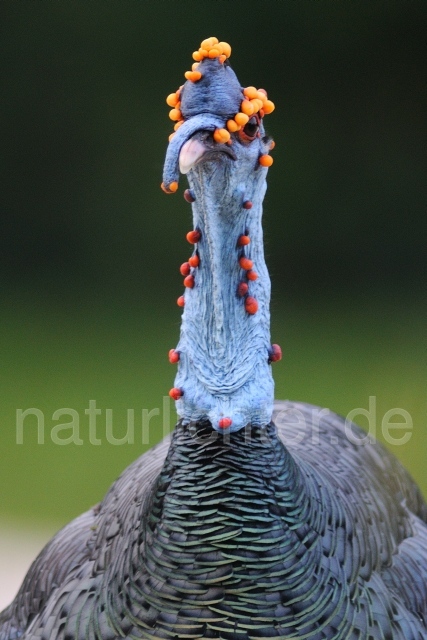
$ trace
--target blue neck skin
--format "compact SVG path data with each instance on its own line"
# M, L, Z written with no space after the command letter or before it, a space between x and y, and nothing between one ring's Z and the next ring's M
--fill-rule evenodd
M274 387L269 361L270 341L270 281L264 258L262 225L262 203L266 189L266 169L258 164L259 155L268 151L268 146L259 138L249 144L245 144L236 139L230 147L235 156L235 161L223 152L208 153L188 172L188 179L195 201L192 205L194 229L200 230L201 238L193 248L200 260L199 266L191 270L194 280L194 288L186 288L179 344L176 348L180 356L175 384L184 394L176 403L177 413L185 423L208 418L214 429L225 430L220 421L227 417L233 422L225 431L236 431L248 425L265 426L270 422L273 407ZM253 261L253 269L259 275L256 281L249 281L238 259L244 256ZM246 310L247 296L255 297L259 310L253 315ZM237 293L240 282L248 283L248 294L242 297ZM240 235L250 236L250 245L238 246ZM247 210L242 204L249 199L253 207Z

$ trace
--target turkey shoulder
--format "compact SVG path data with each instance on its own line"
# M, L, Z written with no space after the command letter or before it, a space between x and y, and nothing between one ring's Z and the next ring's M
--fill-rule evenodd
M105 560L113 530L118 526L118 517L125 517L125 496L128 497L131 505L142 504L163 464L171 439L166 437L163 442L153 448L130 465L112 486L102 502L68 524L51 539L32 564L14 600L0 615L0 640L13 640L24 637L32 638L29 628L33 620L37 623L48 605L56 601L57 595L63 586L67 590L69 584L92 572L94 565L98 566Z

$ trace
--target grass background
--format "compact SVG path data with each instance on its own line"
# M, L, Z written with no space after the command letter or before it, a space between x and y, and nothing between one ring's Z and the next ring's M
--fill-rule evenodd
M426 133L425 32L427 6L424 1L379 0L375 2L288 0L281 2L191 2L79 1L69 2L0 2L0 41L2 100L0 107L0 197L2 228L0 236L0 524L13 519L31 527L46 522L58 527L99 500L124 467L146 449L137 436L134 445L113 446L104 441L105 409L112 409L116 438L125 433L126 409L135 409L137 435L140 410L160 407L175 375L165 356L179 336L179 311L174 302L182 287L177 267L187 256L185 233L190 225L190 211L181 196L167 198L158 188L170 124L164 97L179 85L191 63L190 53L203 38L213 34L232 43L232 64L243 84L265 86L278 107L265 123L277 142L265 206L266 253L273 284L273 339L283 346L284 359L274 367L277 397L301 400L328 407L344 415L356 407L368 408L369 396L377 396L377 425L386 411L399 406L409 412L414 424L409 443L392 448L427 493L425 275L427 137ZM54 410L70 407L79 413L82 445L55 446L50 439ZM46 444L37 445L34 424L28 419L23 445L16 445L15 413L33 406L45 413ZM102 412L98 419L101 447L89 444L86 409L93 398ZM161 438L161 418L152 418L152 441Z
M109 485L130 462L149 447L142 444L142 409L160 409L161 414L150 421L150 441L153 445L163 434L163 398L173 381L174 370L167 360L167 350L177 342L179 311L172 303L155 308L156 320L143 309L124 304L118 307L104 306L85 300L77 309L47 299L42 310L29 299L10 299L3 314L1 350L8 375L2 386L1 424L0 441L2 460L0 467L1 516L53 521L62 524L101 499ZM398 300L337 300L321 304L315 301L290 304L274 303L272 335L284 348L284 360L275 365L276 397L301 400L328 407L344 415L356 407L369 408L369 396L376 396L376 423L378 437L382 441L381 420L387 410L398 407L408 411L413 421L413 431L408 444L388 447L407 465L426 493L425 463L427 450L425 431L425 306L408 301L403 294ZM59 446L51 441L51 428L62 421L51 419L55 410L68 407L77 410L80 421L79 436L84 444ZM26 417L23 445L16 445L15 411L38 407L45 415L45 445L37 444L36 418ZM116 438L124 437L127 429L127 408L135 409L135 444L108 444L105 424L106 408L113 410L113 433ZM102 412L97 419L97 437L103 442L98 447L90 443L88 417L85 412L92 398ZM64 440L72 434L67 429L58 436ZM366 418L360 416L355 420L367 428ZM174 413L171 405L171 426L174 422Z

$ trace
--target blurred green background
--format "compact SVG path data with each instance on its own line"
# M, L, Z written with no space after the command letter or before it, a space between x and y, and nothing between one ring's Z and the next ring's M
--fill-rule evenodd
M427 163L425 45L427 6L424 0L362 2L326 0L157 2L64 0L60 2L1 2L0 7L0 71L2 94L0 109L0 191L1 213L0 256L1 313L0 318L0 518L62 524L101 499L113 479L148 446L141 443L141 410L160 409L175 374L165 355L178 339L180 313L174 302L183 289L178 266L189 254L184 234L191 226L189 207L180 194L167 197L159 189L168 133L173 131L164 97L182 83L193 52L203 38L215 35L233 45L232 64L242 84L265 87L278 107L265 124L277 142L265 206L266 254L273 282L273 340L282 344L285 359L275 367L276 396L325 405L345 415L356 407L368 408L369 396L376 396L377 436L386 410L403 407L414 421L410 442L392 448L427 492L425 292L426 192ZM72 408L79 415L82 445L55 446L51 441L52 413L61 408ZM35 406L45 415L45 445L37 445L35 418L27 418L23 445L16 445L15 412ZM112 446L105 438L106 409L112 409L115 438L126 434L126 409L135 410L135 443ZM87 410L90 399L97 400L99 445L90 444ZM151 419L151 443L162 437L162 415Z

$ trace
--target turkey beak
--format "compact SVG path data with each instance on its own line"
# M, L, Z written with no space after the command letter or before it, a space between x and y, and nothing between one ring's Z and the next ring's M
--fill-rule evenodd
M207 152L207 147L195 137L191 138L182 146L179 157L179 169L182 174L187 174L203 156Z
M213 141L211 133L204 131L199 131L182 146L179 157L179 166L181 174L186 174L197 164L205 160L211 159L219 153L227 154L232 160L236 160L235 154L229 145L220 143Z
M166 190L171 183L179 181L179 158L182 147L199 131L212 132L216 129L224 126L223 119L213 115L204 113L193 116L185 121L176 132L169 144L165 160L163 172L163 183ZM188 161L183 165L188 167L187 172L192 168L188 166ZM220 145L224 147L229 145Z

